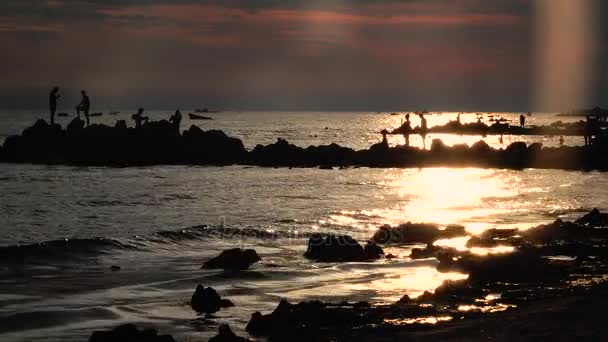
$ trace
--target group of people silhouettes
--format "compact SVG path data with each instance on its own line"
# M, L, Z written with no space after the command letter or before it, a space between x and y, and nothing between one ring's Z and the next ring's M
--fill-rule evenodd
M91 105L91 102L85 90L81 90L81 101L76 107L77 118L80 119L80 112L84 114L86 122L86 126L90 125L89 113ZM60 88L56 86L52 88L52 89L49 95L50 123L55 124L55 113L56 115L58 101L61 96L59 93ZM149 122L149 117L144 115L144 108L139 108L137 112L130 117L135 123L135 128L139 129ZM182 113L177 109L174 114L170 117L169 121L179 134L182 117Z
M409 138L410 132L414 131L413 130L411 126L410 115L410 113L406 113L405 117L405 121L403 125L404 129L403 136L404 134L405 142L406 146L409 146L410 143ZM425 142L426 137L428 130L427 119L425 118L423 113L419 113L418 115L420 119L420 134L423 140L423 145Z
M76 110L78 118L80 118L80 112L82 111L85 117L86 121L86 125L88 126L90 121L89 120L90 100L85 90L81 90L81 99L80 103L76 106ZM59 93L59 87L55 86L51 91L49 95L50 119L51 124L54 124L54 120L57 108L58 99L62 96Z

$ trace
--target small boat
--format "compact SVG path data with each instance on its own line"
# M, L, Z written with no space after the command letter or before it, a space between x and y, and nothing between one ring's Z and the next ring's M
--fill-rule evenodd
M64 112L57 113L57 116L60 117L65 117L69 116L69 114Z
M396 116L401 114L394 112L390 114L393 116Z
M192 120L211 120L214 118L204 116L191 113L189 113L189 118Z
M89 117L96 117L101 116L104 114L100 112L93 112L95 113L91 113L90 112Z
M210 110L206 107L202 109L198 108L193 111L196 113L219 113L219 111L217 110Z
M120 113L119 111L112 111L108 113L111 115L116 115Z

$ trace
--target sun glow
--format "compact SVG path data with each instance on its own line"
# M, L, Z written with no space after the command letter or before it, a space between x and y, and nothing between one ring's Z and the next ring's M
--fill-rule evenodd
M476 217L486 217L490 215L501 213L504 209L497 208L483 203L483 199L495 197L506 197L516 195L516 191L508 187L507 180L494 177L495 170L434 168L415 171L411 170L404 171L398 178L389 183L400 196L407 197L413 194L418 194L402 208L402 217L413 222L430 222L444 224L459 224ZM488 227L476 226L475 233Z

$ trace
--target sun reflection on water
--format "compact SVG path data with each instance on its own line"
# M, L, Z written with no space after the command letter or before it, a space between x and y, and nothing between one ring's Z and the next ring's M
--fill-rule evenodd
M351 290L357 291L360 290L375 290L385 303L393 303L399 300L402 296L406 294L411 297L417 297L421 295L426 291L432 291L441 285L444 280L459 280L468 278L468 275L454 272L442 273L438 272L434 267L415 267L411 268L401 268L387 274L384 278L372 281L366 284L353 284L349 286Z
M430 222L444 224L463 224L476 217L485 217L502 213L507 210L484 203L484 199L515 196L518 192L507 183L509 180L495 176L496 171L470 168L461 169L441 168L430 168L419 170L405 170L395 178L388 183L399 196L409 199L401 209L400 218L415 222ZM474 231L467 227L471 233L477 233L489 227L477 224Z

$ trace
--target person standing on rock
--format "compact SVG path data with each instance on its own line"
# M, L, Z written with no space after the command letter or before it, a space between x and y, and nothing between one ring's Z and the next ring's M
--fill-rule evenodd
M526 127L525 126L526 117L522 114L521 113L519 120L520 118L520 127L522 128Z
M172 116L171 116L169 120L170 122L173 126L175 130L179 135L180 131L180 126L182 119L182 115L180 111L178 110L176 110L175 114Z
M145 122L147 123L149 119L148 117L143 115L144 111L144 108L139 108L137 113L132 115L132 118L135 122L135 128L138 129L139 129L143 126L143 122Z
M420 132L421 137L423 141L423 147L425 147L425 141L428 128L427 125L427 120L421 112L419 115L421 121Z
M55 86L51 91L49 95L49 99L50 117L50 122L52 126L54 124L54 120L55 114L57 107L57 100L61 97L58 93L59 89L59 87Z
M82 90L81 93L82 96L80 104L76 107L77 113L78 118L80 118L80 111L83 111L86 121L86 126L89 126L89 119L90 101L89 97L87 95L85 90Z

